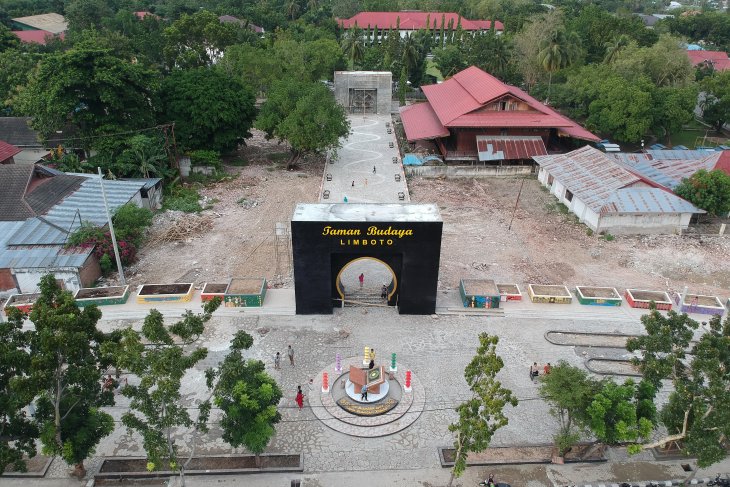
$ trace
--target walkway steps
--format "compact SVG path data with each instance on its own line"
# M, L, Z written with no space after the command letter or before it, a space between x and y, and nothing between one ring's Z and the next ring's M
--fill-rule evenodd
M450 315L473 316L503 317L506 315L503 309L495 308L490 309L486 308L453 307L449 307L443 308L436 308L436 313L440 315Z

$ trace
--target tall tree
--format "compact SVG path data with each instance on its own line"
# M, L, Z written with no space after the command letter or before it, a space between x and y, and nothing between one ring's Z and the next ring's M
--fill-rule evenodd
M559 9L554 9L548 12L531 17L514 39L515 49L515 55L513 59L522 78L529 91L539 81L543 79L545 71L540 60L540 46L549 39L558 31L564 28L563 12Z
M207 10L203 10L192 15L184 15L164 30L164 46L163 50L167 64L170 69L175 67L183 69L205 66L209 66L222 57L225 48L236 43L238 38L238 30L244 28L235 23L221 23L217 15Z
M264 363L258 360L245 360L241 354L253 344L253 338L244 331L238 331L231 343L231 351L220 365L217 370L209 369L206 373L209 385L214 391L214 404L224 412L219 424L223 430L223 439L234 448L243 446L256 455L256 464L260 467L260 454L264 452L275 431L274 425L280 421L281 416L276 407L283 395L275 380L266 373ZM217 377L217 382L213 383Z
M361 29L353 26L347 33L342 42L342 50L349 61L351 69L355 69L355 66L363 59L365 50L364 49L363 37Z
M703 119L715 127L716 131L720 132L727 121L730 121L730 69L722 72L716 73L706 78L702 82L702 89L705 94L701 104Z
M27 85L11 103L19 113L32 116L32 125L42 136L46 136L64 128L68 122L75 126L83 147L88 150L92 147L95 137L106 134L122 132L151 126L154 122L153 103L158 82L155 73L138 64L114 55L111 49L99 48L83 42L66 51L53 54L42 59L38 68L31 76Z
M598 440L608 444L616 444L626 442L646 441L649 437L654 428L656 420L656 408L653 402L655 394L654 386L648 381L644 380L637 384L630 379L621 384L617 384L611 380L604 381L592 400L587 410L591 430Z
M713 316L709 323L709 331L702 334L696 343L690 344L694 331L700 325L685 314L680 315L672 311L665 317L654 308L641 318L647 333L642 337L630 339L627 343L627 351L641 351L641 359L637 360L644 377L656 383L664 379L671 380L674 389L660 415L662 423L666 426L668 435L654 442L633 446L632 451L655 447L674 441L681 441L686 454L697 457L698 467L705 468L727 457L728 453L725 443L730 435L730 345L730 320L726 319L723 324L720 316Z
M234 79L229 78L219 70L207 68L198 68L182 71L177 69L163 81L161 92L162 109L161 122L174 122L178 142L183 148L191 150L208 149L225 153L235 150L244 139L250 136L249 132L256 114L254 97L250 90Z
M504 407L509 404L516 408L518 402L510 390L503 387L500 381L496 380L497 375L504 365L503 360L495 353L499 338L480 332L477 353L465 369L465 378L472 394L471 398L456 408L459 417L457 421L449 426L449 430L457 435L454 444L456 452L455 462L448 485L452 486L454 478L460 476L466 468L466 461L469 452L480 452L487 448L495 432L500 428L508 424L508 419L504 413Z
M31 404L36 392L35 385L28 380L31 364L31 358L28 348L31 332L22 330L26 316L15 307L9 307L7 321L0 321L0 475L9 465L19 472L27 469L24 456L31 458L36 454L35 442L39 434L37 427L31 418L26 417L23 409Z
M630 42L630 38L625 34L621 34L616 37L611 41L607 42L604 44L606 51L604 59L604 63L611 64L616 61L616 60L624 49L628 46Z
M76 473L82 477L85 472L83 461L93 454L100 440L113 431L113 418L98 408L114 404L113 392L102 389L101 378L109 363L102 354L101 347L107 338L95 326L102 315L96 306L87 306L79 310L70 292L61 290L53 275L48 274L40 280L40 295L29 316L36 329L31 336L29 351L33 359L30 368L30 378L41 390L37 402L36 417L41 433L40 437L45 454L59 455L68 463L76 466Z
M79 32L86 29L101 28L102 20L112 16L112 12L109 6L109 2L102 0L70 0L64 10L65 17L68 21L69 29L74 32Z
M549 75L548 90L546 102L549 101L552 76L554 72L569 66L577 59L580 53L580 40L574 32L567 33L562 30L555 32L551 37L542 41L539 47L538 60L542 66Z
M195 348L188 352L189 348L202 334L206 323L220 304L221 300L217 298L204 304L203 314L195 314L188 310L182 319L169 327L165 327L163 315L154 308L146 317L140 333L128 328L123 331L121 342L107 348L107 352L114 355L119 366L140 378L139 385L126 385L122 390L122 394L130 399L130 410L122 415L122 423L130 430L136 431L142 436L144 448L148 458L148 469L153 470L164 468L179 472L183 487L185 483L185 469L193 457L198 433L206 433L211 406L209 398L198 405L198 417L194 420L183 403L180 391L181 382L186 373L207 356L208 350L203 347ZM187 443L190 452L186 463L180 460L180 445L173 434L181 429L187 430L194 438Z
M584 369L571 366L566 361L561 361L551 369L550 374L544 375L541 380L539 394L550 405L552 414L559 419L559 430L555 437L555 442L560 456L564 455L580 438L581 433L587 428L589 421L587 410L600 385L589 377Z

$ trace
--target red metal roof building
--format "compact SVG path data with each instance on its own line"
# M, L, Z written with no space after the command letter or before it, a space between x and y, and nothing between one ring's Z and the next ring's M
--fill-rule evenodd
M57 37L63 40L65 36L64 33L56 34L48 31L42 30L28 30L24 31L12 31L12 33L18 37L22 43L35 43L40 44L45 46L48 40Z
M401 11L399 12L361 12L348 19L336 19L343 28L349 28L355 26L362 28L376 28L383 30L399 28L400 32L430 28L431 29L440 29L443 21L444 29L451 23L455 29L460 22L464 31L477 31L488 30L492 28L492 20L469 20L456 13L410 11ZM494 25L495 30L501 32L504 28L502 22L495 20Z
M685 51L693 66L697 67L702 64L711 65L715 71L722 71L730 69L730 59L727 53L720 51L690 50Z
M533 156L547 154L546 147L558 148L560 138L570 138L596 142L600 139L576 123L535 99L520 89L502 82L493 76L472 65L441 84L422 86L427 102L401 108L401 117L408 142L432 140L441 154L447 161L468 160L498 160L493 157L497 152L504 152L504 159L528 159ZM482 139L488 139L489 150L483 152L476 142Z
M22 151L21 149L15 146L4 141L0 140L0 164L13 164L14 162L13 157Z

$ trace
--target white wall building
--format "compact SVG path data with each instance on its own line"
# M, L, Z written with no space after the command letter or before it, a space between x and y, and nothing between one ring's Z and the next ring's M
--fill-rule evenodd
M613 234L655 234L680 233L688 227L692 215L703 211L664 188L660 188L650 180L640 177L621 166L617 161L589 145L566 154L539 156L532 157L539 166L538 180L583 223L595 232L607 232Z

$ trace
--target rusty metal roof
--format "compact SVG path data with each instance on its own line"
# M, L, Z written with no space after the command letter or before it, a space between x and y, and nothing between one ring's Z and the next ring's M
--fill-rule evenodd
M529 159L535 156L548 154L541 136L476 136L478 155L480 161L497 160L506 160Z

